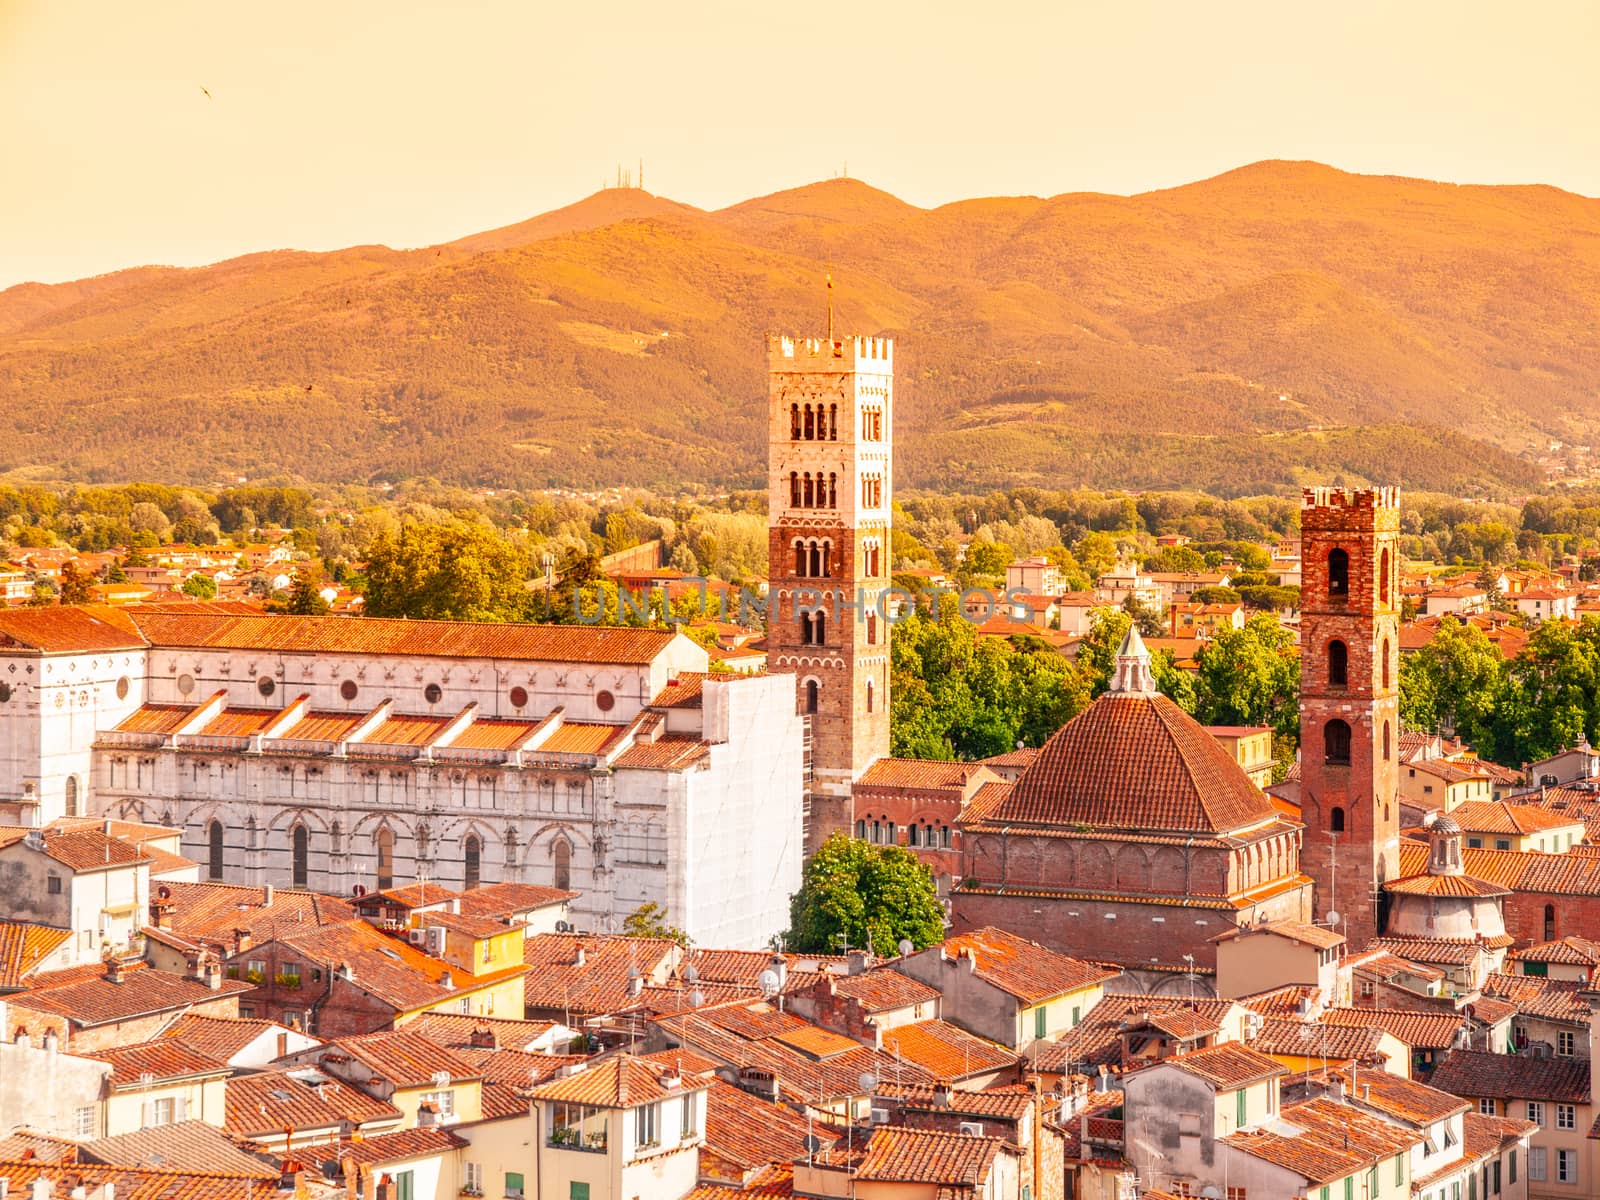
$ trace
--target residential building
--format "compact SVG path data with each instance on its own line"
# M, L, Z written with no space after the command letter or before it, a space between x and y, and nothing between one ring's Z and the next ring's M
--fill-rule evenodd
M1226 726L1217 725L1204 727L1225 748L1255 785L1264 791L1270 783L1277 761L1273 751L1273 729L1268 726Z
M6 897L6 916L16 920L27 921L69 931L73 937L68 957L71 962L95 962L105 955L126 953L146 920L150 896L150 859L141 851L100 828L66 831L12 828L0 829L0 893Z
M1337 994L1339 969L1346 944L1345 936L1329 928L1297 922L1281 921L1234 927L1214 936L1217 995L1227 998L1241 997L1293 984L1313 986L1329 998Z

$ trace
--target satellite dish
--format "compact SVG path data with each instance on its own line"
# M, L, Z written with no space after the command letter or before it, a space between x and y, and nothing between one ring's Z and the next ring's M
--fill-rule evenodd
M158 888L158 897L163 900L170 899L172 893L170 887L163 885Z
M914 946L910 939L903 939L898 942L897 947L900 957L906 957L912 953Z
M813 1135L808 1133L803 1139L803 1146L808 1155L813 1154L821 1147L820 1139Z
M561 933L568 933L572 931L571 923L561 920L556 922L554 927L556 932Z
M705 994L701 991L697 989L690 993L689 998L691 1006L697 1008L703 1005L705 1000Z
M366 895L367 893L367 889L364 885L358 884L352 888L353 895L358 899Z
M684 982L692 985L698 982L699 978L698 970L691 964L685 967L682 976Z
M864 1072L859 1076L858 1083L862 1091L870 1093L876 1087L878 1080L871 1072Z
M1326 915L1327 922L1331 925L1337 925L1341 918L1341 914L1334 910L1329 910Z
M781 987L781 982L776 972L769 969L762 971L758 977L758 984L764 996L769 997L776 995Z

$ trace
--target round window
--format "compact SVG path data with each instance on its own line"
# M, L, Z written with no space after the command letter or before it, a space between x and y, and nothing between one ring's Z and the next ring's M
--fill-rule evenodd
M521 686L516 686L511 689L509 695L510 701L513 707L520 709L526 706L529 698L527 690Z
M130 692L130 681L128 677L124 676L117 680L115 689L118 700L124 700Z
M602 712L609 712L615 707L615 698L612 692L608 690L601 690L596 695L595 699L597 708Z
M276 691L276 684L274 680L266 675L258 679L257 684L258 692L264 697L270 697Z
M427 703L432 704L438 703L442 698L442 688L436 683L429 683L424 690L424 697Z
M340 695L346 701L351 701L355 700L358 694L359 690L358 686L354 680L344 680L340 687Z
M186 674L182 674L177 679L176 683L179 693L184 696L190 695L195 690L195 681L192 675Z

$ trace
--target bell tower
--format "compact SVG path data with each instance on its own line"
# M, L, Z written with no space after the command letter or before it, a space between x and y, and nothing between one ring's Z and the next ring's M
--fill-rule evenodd
M768 668L796 675L798 711L807 718L809 754L805 832L808 855L833 832L851 826L853 784L871 763L889 754L889 629L881 605L890 570L889 537L892 478L893 343L890 339L859 337L809 339L769 336L769 543Z
M1300 734L1302 819L1305 825L1300 864L1316 881L1315 920L1326 921L1329 911L1338 911L1353 950L1381 932L1381 885L1399 876L1398 753L1399 508L1397 487L1370 489L1311 488L1304 491L1301 523L1302 561Z

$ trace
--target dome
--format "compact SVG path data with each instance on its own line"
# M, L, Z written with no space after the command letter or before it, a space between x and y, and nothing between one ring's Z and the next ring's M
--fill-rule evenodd
M1455 819L1446 814L1440 813L1429 826L1430 834L1441 836L1458 836L1463 833L1463 829Z
M1255 826L1279 819L1276 809L1217 740L1169 698L1159 693L1110 691L1055 733L1004 799L985 815L986 823L1028 823L1213 835Z

